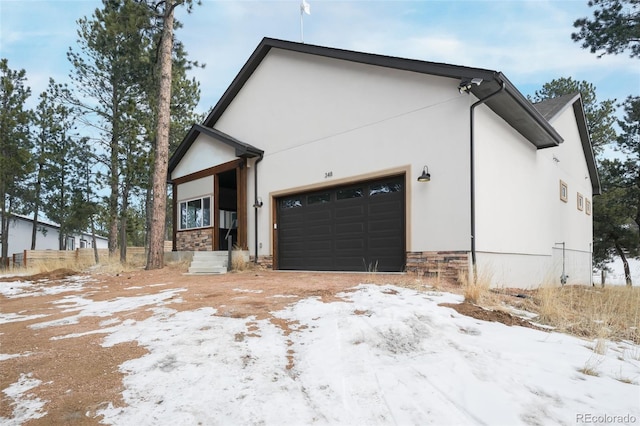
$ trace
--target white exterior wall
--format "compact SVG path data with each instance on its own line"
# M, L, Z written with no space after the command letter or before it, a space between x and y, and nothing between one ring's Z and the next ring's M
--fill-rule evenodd
M193 143L180 162L175 168L171 174L171 178L175 179L212 167L237 159L234 148L226 145L204 134L200 134Z
M564 139L564 143L557 147L538 150L514 130L504 125L501 119L488 111L485 106L476 110L478 124L476 130L476 206L477 228L476 236L477 262L481 272L490 275L495 286L533 287L545 283L558 283L562 274L562 245L557 243L565 243L565 273L569 276L568 283L590 283L591 277L592 217L577 209L577 192L581 193L586 200L592 201L591 183L577 127L573 108L569 107L559 114L551 123ZM568 184L568 203L560 200L560 179Z
M258 212L260 255L271 255L272 221L270 203L274 197L322 185L327 186L387 174L406 172L407 210L407 251L452 250L469 250L468 96L459 94L456 80L272 49L216 124L216 128L265 151L264 160L259 163L259 195L266 204ZM250 162L248 181L249 243L252 253L254 246L253 211L253 162ZM428 165L433 181L419 184L416 180L424 165Z
M8 252L10 256L15 253L21 253L25 250L31 250L32 225L32 221L20 218L15 218L10 220L9 225L9 235L8 239L9 243ZM59 250L59 230L56 226L44 224L39 224L36 239L36 250ZM80 248L80 239L87 241L91 244L92 239L90 234L79 234L74 236L74 249ZM96 243L99 248L108 248L108 239L101 237L96 237Z

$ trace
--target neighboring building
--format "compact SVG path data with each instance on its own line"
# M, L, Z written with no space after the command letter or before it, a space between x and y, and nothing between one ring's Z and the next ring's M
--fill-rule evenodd
M421 274L455 277L459 271L468 271L475 261L479 274L488 274L495 286L529 287L566 278L568 283L591 282L592 198L600 189L580 96L566 96L533 106L501 72L355 52L264 38L204 122L194 125L169 162L169 179L173 186L174 212L174 250L224 250L228 233L260 263L287 270L384 271L414 271Z
M9 224L8 246L9 255L31 249L33 219L26 216L18 215L12 215ZM38 220L37 227L36 246L36 250L59 250L59 235L60 225L42 220ZM93 239L90 233L76 233L66 237L66 250L74 250L80 248L93 248ZM97 248L108 248L108 242L107 238L96 235L96 242Z

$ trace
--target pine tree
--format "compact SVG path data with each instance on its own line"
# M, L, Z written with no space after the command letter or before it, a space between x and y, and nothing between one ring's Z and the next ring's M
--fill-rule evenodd
M65 85L58 84L51 78L46 91L41 93L39 97L39 102L34 112L32 135L34 143L34 150L33 154L35 166L34 179L34 190L29 199L30 209L33 215L33 222L31 240L31 250L35 250L36 246L38 224L37 220L41 211L42 200L45 192L44 183L50 180L50 176L51 152L55 149L58 142L64 137L62 132L68 132L72 125L71 109L63 104L63 99L69 96L68 90Z
M540 90L536 91L532 99L533 102L539 102L543 100L558 97L569 94L580 93L584 107L587 124L592 146L596 155L601 153L604 146L613 142L616 138L616 134L613 126L615 123L615 100L610 100L598 101L596 93L596 87L592 84L585 81L578 81L574 80L570 77L566 78L563 77L544 84Z
M190 12L193 0L166 0L153 5L156 7L161 6L162 34L160 45L158 66L159 70L157 121L155 136L154 163L154 169L152 183L152 206L151 213L149 246L146 269L161 269L164 265L164 238L165 232L167 191L166 182L168 167L169 148L172 77L172 62L174 22L174 13L176 6L185 5Z
M0 235L1 243L0 268L4 268L8 263L9 243L9 224L17 198L20 196L21 184L32 169L29 131L31 112L25 109L25 103L30 95L30 89L25 85L26 75L24 70L17 71L10 69L6 59L0 59Z
M109 248L110 255L115 255L118 245L118 227L120 192L122 173L121 161L126 155L123 151L123 147L127 146L131 147L137 145L137 124L133 118L139 104L143 103L143 87L148 67L149 34L151 30L151 22L148 7L133 0L103 0L103 9L95 11L91 19L83 18L79 20L79 53L70 49L68 57L74 68L71 77L80 96L75 102L85 112L85 121L100 132L101 154L98 158L108 172L98 175L108 179L107 185L110 191L107 203Z
M582 48L590 49L591 53L601 52L599 56L622 53L628 49L631 57L640 57L640 2L636 0L590 0L587 4L591 7L597 7L593 14L593 19L583 18L574 21L574 27L579 28L579 32L571 34L572 39L576 42L582 42Z

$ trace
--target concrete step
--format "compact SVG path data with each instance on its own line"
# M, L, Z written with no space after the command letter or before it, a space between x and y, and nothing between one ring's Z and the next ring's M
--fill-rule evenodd
M191 266L188 271L189 274L226 274L227 270L226 266L221 267L219 266L204 266L206 267Z
M198 274L214 274L225 273L227 272L228 258L228 251L195 251L189 269L189 273ZM234 251L233 255L235 256L242 255L248 263L249 257L249 252L247 251L240 252Z
M191 274L223 274L227 272L228 254L227 252L215 252L211 251L205 252L195 251L188 272Z

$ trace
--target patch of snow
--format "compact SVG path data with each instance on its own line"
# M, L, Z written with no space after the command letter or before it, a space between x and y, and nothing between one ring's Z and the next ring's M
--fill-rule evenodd
M233 291L238 292L249 293L253 293L258 294L263 293L263 290L242 289L238 288L234 288Z
M30 356L33 353L31 352L23 352L25 353L17 354L1 354L0 352L0 361L3 361L15 358Z
M0 312L0 324L24 321L28 321L30 320L48 316L48 315L44 314L28 315L23 315L11 313L4 313Z
M288 336L268 319L218 317L213 307L180 312L164 307L153 308L154 315L143 321L129 321L112 327L102 344L108 346L135 340L149 351L143 357L125 362L119 368L125 375L123 397L126 407L108 407L98 413L107 424L314 424L575 424L579 413L634 415L638 418L638 386L622 381L640 377L640 348L630 343L612 343L602 356L585 347L590 343L571 336L476 320L437 304L460 302L462 297L445 293L420 293L399 287L364 285L340 295L344 300L327 303L310 297L272 315L288 322L291 332ZM600 376L588 376L579 371L590 364Z
M605 265L608 270L606 273L605 285L626 285L626 281L624 271L624 267L621 259L616 257L610 262ZM640 285L640 259L631 258L627 258L628 263L633 285L634 286ZM600 271L593 275L593 281L596 286L601 285L601 274Z
M87 276L70 276L59 282L62 284L54 285L49 285L48 280L44 280L36 282L30 281L0 282L0 294L8 298L16 298L47 295L54 295L66 292L75 292L83 290L85 284L96 281L92 278Z
M48 327L69 325L78 323L80 318L89 316L106 317L113 315L114 313L133 310L142 306L151 305L161 305L171 303L180 303L183 299L173 297L187 289L171 289L154 294L130 297L120 297L112 300L100 301L95 301L79 296L67 296L55 303L62 305L63 312L72 312L79 311L77 314L62 318L46 322L32 324L29 327L33 329L39 329Z
M0 423L7 426L18 426L29 420L41 418L47 414L42 409L46 402L27 392L43 383L40 380L32 378L32 374L26 374L22 373L18 382L12 384L2 392L11 400L12 412L11 418L0 417Z

